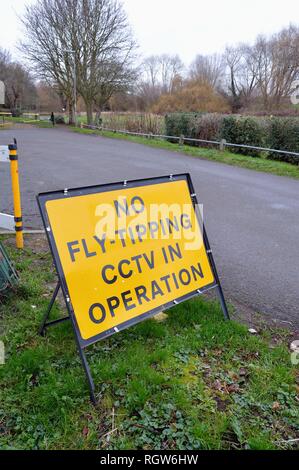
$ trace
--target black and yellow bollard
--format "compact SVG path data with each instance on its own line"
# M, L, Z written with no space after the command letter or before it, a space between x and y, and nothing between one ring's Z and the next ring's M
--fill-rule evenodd
M23 238L23 233L22 214L21 205L20 186L19 182L18 161L17 147L16 143L9 145L9 153L11 173L12 187L13 198L14 208L14 214L16 237L16 247L22 249L24 245Z

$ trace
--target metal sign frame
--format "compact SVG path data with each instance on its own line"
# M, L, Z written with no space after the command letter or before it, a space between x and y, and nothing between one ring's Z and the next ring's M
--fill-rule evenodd
M167 310L185 301L200 295L212 289L217 289L217 291L224 316L226 320L230 319L220 281L204 224L197 209L198 203L197 197L195 193L190 174L173 175L105 184L94 186L42 193L37 196L37 201L47 236L59 280L40 327L39 333L44 336L47 328L65 321L70 320L73 328L76 342L89 387L91 401L95 404L97 403L94 384L84 351L87 347L154 316L162 310ZM70 198L75 198L83 195L87 195L127 189L170 182L183 181L187 182L190 195L199 225L202 229L203 240L208 259L214 278L213 283L201 289L189 293L189 294L162 305L121 324L116 328L112 328L85 341L81 336L72 304L58 251L46 208L46 201ZM62 289L63 294L68 312L68 316L60 319L48 322L49 316L60 288Z

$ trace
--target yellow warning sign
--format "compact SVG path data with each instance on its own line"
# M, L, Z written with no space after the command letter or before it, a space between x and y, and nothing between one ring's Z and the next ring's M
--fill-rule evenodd
M191 196L187 179L185 175L174 180L159 182L154 180L120 185L115 187L107 185L102 187L68 191L56 197L54 192L44 203L46 221L54 255L60 276L65 284L74 316L82 339L89 341L125 328L198 292L216 284L204 243L200 216L195 210Z

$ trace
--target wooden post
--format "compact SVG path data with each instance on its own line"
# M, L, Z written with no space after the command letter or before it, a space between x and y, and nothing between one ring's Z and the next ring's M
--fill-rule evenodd
M220 151L224 151L225 149L226 140L224 139L223 138L220 142Z

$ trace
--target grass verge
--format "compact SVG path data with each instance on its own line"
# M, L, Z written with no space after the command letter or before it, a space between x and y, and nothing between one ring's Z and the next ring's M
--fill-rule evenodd
M6 364L0 367L1 390L0 421L0 448L5 449L246 449L270 449L295 448L296 442L285 442L298 437L298 369L291 365L289 352L284 345L286 332L280 331L275 333L280 340L275 348L269 348L270 334L268 330L258 336L249 335L246 327L234 322L224 322L218 303L200 298L180 305L168 312L165 322L149 320L90 348L87 353L99 396L99 404L95 409L89 402L87 388L70 325L64 324L50 329L46 338L37 336L38 327L55 285L55 275L50 254L43 238L27 236L25 251L17 251L13 246L13 238L3 238L19 272L21 280L18 290L1 295L0 313L1 337L6 349ZM63 314L60 303L55 304L53 318Z
M201 148L175 144L159 139L152 139L136 136L130 136L118 133L104 131L100 131L71 127L72 131L82 134L89 134L100 135L106 137L119 139L141 144L156 148L159 148L207 160L214 161L230 165L262 172L274 174L280 176L285 176L299 179L299 166L294 165L284 162L276 161L268 159L264 156L258 157L251 157L232 153L228 151L224 151L222 152L216 149L208 148Z

